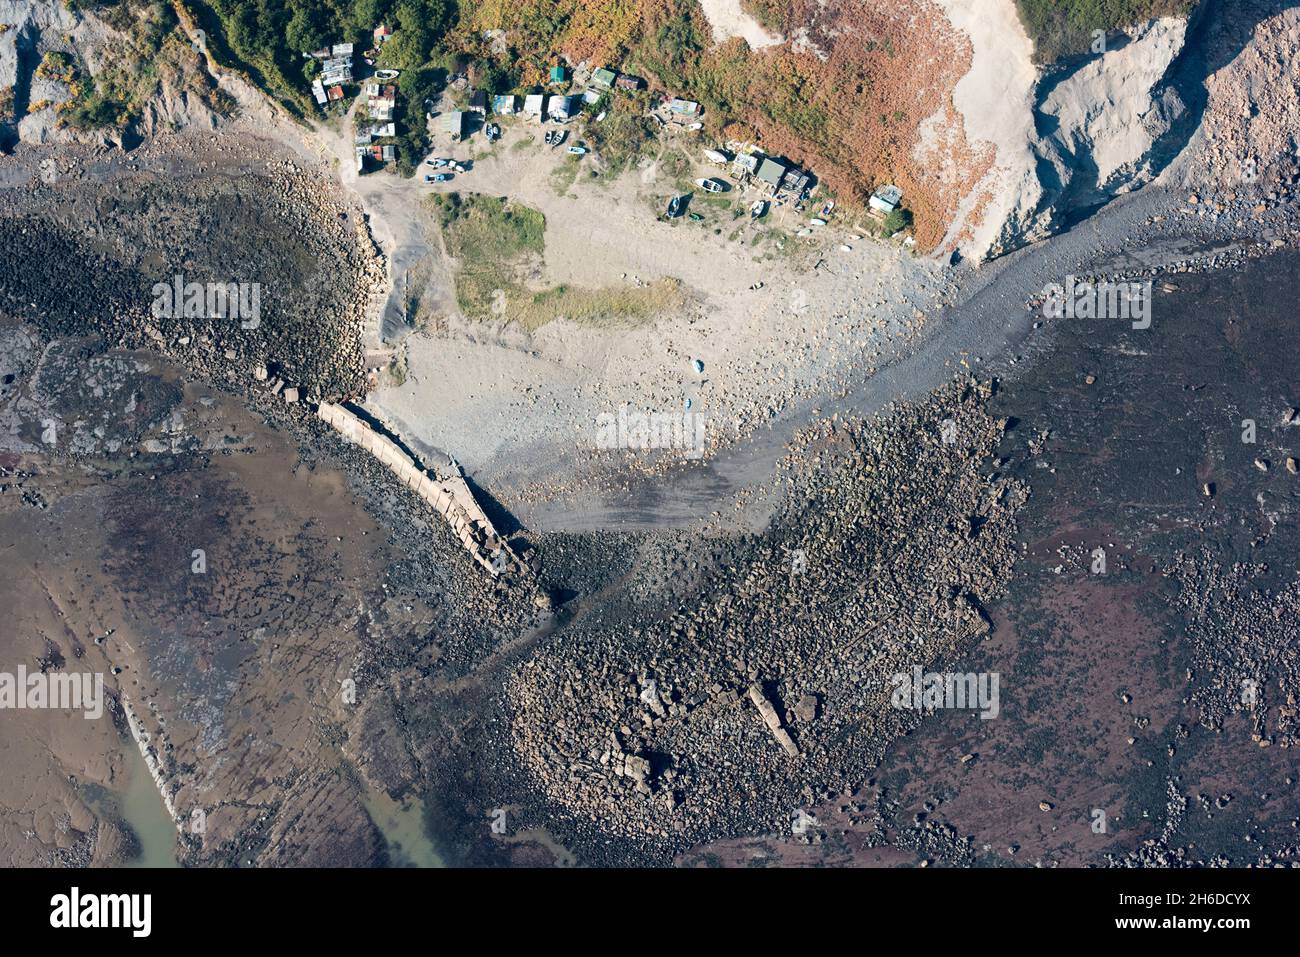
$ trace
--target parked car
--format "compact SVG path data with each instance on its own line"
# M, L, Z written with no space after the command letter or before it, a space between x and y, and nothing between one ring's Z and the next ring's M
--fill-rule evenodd
M437 168L446 166L449 161L443 158L430 158L425 161L426 165Z
M449 173L438 173L433 176L434 182L445 182L453 179L453 174Z

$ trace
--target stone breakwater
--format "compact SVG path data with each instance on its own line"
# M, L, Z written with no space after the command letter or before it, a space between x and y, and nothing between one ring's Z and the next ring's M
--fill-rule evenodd
M317 415L347 439L367 450L386 466L411 490L423 499L450 524L462 544L475 560L494 577L509 571L523 569L523 562L497 530L477 502L463 477L456 475L434 478L416 464L409 455L390 439L371 428L366 422L343 406L324 402L318 406Z
M168 782L160 761L152 745L152 735L146 731L128 699L123 695L122 703L132 737L139 749L148 770L159 792L169 816L176 825L178 832L182 832L182 823L176 811L172 795L172 789Z

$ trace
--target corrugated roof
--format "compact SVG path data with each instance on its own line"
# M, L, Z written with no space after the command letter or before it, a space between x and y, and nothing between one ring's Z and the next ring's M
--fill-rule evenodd
M758 167L756 175L759 179L773 186L778 186L788 170L785 166L770 158L764 158Z

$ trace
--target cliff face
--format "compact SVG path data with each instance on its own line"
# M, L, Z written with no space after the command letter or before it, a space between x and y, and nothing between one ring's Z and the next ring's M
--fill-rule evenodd
M18 141L33 143L101 138L97 136L77 136L68 131L56 131L55 106L71 97L69 86L59 80L37 76L36 71L46 53L54 51L94 51L103 47L110 32L95 20L83 18L69 11L60 3L36 0L0 0L0 23L7 27L0 35L0 90L7 90L8 107L0 117L0 145L7 149Z
M1061 231L1109 201L1166 175L1191 188L1254 182L1266 175L1270 157L1296 152L1300 126L1295 50L1300 34L1300 12L1277 0L1255 0L1224 11L1220 4L1204 4L1191 19L1157 19L1109 39L1104 51L1044 69L1032 64L1031 47L1010 0L942 0L951 23L970 38L973 50L971 70L955 89L953 98L971 141L992 143L997 161L965 199L939 250L975 260L989 259Z
M19 142L35 145L77 142L122 146L163 131L192 126L215 130L221 119L211 106L210 83L203 73L198 54L183 39L173 39L159 54L144 62L134 49L133 37L114 28L89 11L69 11L62 3L45 0L0 0L0 121L0 146L7 151ZM115 71L120 88L124 72L140 80L142 105L123 130L111 125L78 129L61 123L57 107L75 98L77 85L90 90L106 70ZM76 66L75 78L40 75L39 67L48 53L69 55Z
M1033 133L1027 148L1034 167L1014 206L983 254L997 255L1060 230L1111 199L1151 182L1166 161L1159 146L1188 108L1168 78L1169 69L1185 45L1187 22L1170 18L1145 24L1069 74L1041 76L1034 90Z
M1012 0L976 3L971 0L947 0L944 8L956 26L970 37L974 52L971 71L957 87L953 98L972 139L990 141L996 150L996 162L975 189L950 227L941 252L959 251L964 258L985 259L1048 236L1113 197L1149 182L1161 169L1158 145L1188 108L1166 77L1184 46L1187 22L1171 18L1152 22L1110 41L1105 51L1073 65L1046 70L1032 64L1032 47L1015 13Z

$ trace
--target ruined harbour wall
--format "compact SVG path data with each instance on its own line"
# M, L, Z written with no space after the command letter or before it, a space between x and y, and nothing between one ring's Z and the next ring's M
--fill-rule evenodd
M494 578L511 567L521 567L520 559L496 530L462 477L434 478L421 468L392 440L371 428L365 421L343 406L322 401L317 410L318 416L351 442L367 450L386 466L410 489L422 498L449 523L466 549Z

